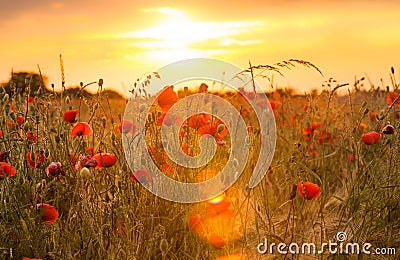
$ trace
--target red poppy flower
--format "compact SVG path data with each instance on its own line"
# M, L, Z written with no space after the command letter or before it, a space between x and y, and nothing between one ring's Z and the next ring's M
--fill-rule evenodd
M141 169L136 171L132 173L131 172L130 179L131 181L142 182L151 182L152 179L150 173L145 169Z
M80 122L76 124L75 125L72 129L71 134L74 137L81 136L85 136L90 135L94 132L93 131L89 124L85 122Z
M3 136L3 133L0 129L0 138L4 137Z
M191 215L189 218L189 225L192 231L199 232L203 231L204 227L203 226L203 222L202 217L198 214L194 215Z
M86 152L92 156L94 155L94 148L92 147L88 147L86 150Z
M176 93L174 92L173 87L174 86L169 86L165 88L164 88L158 98L157 97L158 103L163 112L166 113L179 99Z
M194 115L189 118L189 125L191 128L198 129L202 126L209 124L211 124L212 120L212 116L210 114L206 113L200 113L195 115Z
M35 132L29 130L25 133L27 134L27 139L31 141L36 142L37 140L37 136Z
M79 110L69 110L65 112L62 117L67 123L74 123L76 118L76 116L79 112Z
M214 233L213 232L210 236L209 240L211 245L215 248L217 249L221 249L222 247L226 246L226 243L224 239L218 235Z
M367 145L372 145L376 143L380 140L380 134L374 131L369 132L365 133L362 136L362 141Z
M308 200L314 199L319 197L321 192L320 189L320 187L316 184L309 182L299 182L297 186L299 191L300 196L301 196Z
M41 220L42 220L43 223L48 225L51 224L55 223L58 218L59 215L57 210L52 206L48 204L37 204L37 209L40 209L42 216Z
M229 210L230 209L228 209L231 203L224 195L221 195L213 199L208 202L207 213L208 217L212 218L224 213L225 212Z
M20 115L19 115L16 120L17 120L17 122L21 127L22 125L23 124L25 120L24 116Z
M277 101L269 101L271 107L274 112L275 110L280 108L281 107L281 103Z
M323 125L325 123L321 121L319 122L312 122L311 124L311 128L314 130Z
M40 258L33 258L23 257L22 260L43 260Z
M44 153L40 152L36 152L34 156L31 152L28 152L26 155L26 159L30 168L39 168L44 162L45 158Z
M395 92L388 92L387 97L387 103L388 105L392 105L395 100L400 96L400 94ZM395 106L400 106L400 100L397 100L395 104Z
M28 96L30 97L27 97L27 101L30 103L34 101L36 99L32 96Z
M162 126L162 124L169 126L171 126L173 122L172 123L172 119L170 115L170 114L163 113L159 118L158 116L157 122L158 126Z
M122 124L117 125L114 129L114 132L118 133L131 134L136 134L138 129L137 125L132 122L128 120L124 120L123 119Z
M96 168L109 167L113 166L115 164L117 160L116 156L110 153L97 153L99 154L95 154L93 157L98 163L96 166Z
M354 160L354 155L348 155L348 161L353 162Z
M7 177L14 176L16 175L16 171L15 167L5 162L0 162L0 178L1 178L5 175L7 175Z
M60 175L64 175L65 173L62 168L62 166L60 162L52 162L46 169L46 173L55 177L58 177Z

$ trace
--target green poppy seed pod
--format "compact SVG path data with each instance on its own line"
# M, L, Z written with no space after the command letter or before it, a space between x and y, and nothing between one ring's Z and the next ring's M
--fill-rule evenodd
M38 115L36 115L35 118L36 124L39 124L40 120L40 116Z
M5 105L4 108L4 112L6 113L7 117L10 112L10 105Z
M90 171L87 167L83 167L80 171L80 173L81 177L85 180L89 179L91 174L90 175Z
M141 113L146 109L146 105L145 104L141 104L139 108L140 113Z
M160 242L160 247L159 245L160 251L163 253L161 254L166 254L168 250L169 244L168 246L168 242L164 237Z
M217 132L220 133L223 131L224 131L225 127L224 124L219 124L217 128Z
M111 124L114 125L114 121L115 123L113 116L111 119Z
M11 118L15 121L16 120L16 116L14 112L13 111L10 115Z
M111 135L111 139L114 143L115 139L115 134L113 132Z
M125 173L128 169L128 168L126 164L122 164L121 168Z
M101 123L104 129L106 126L106 118L102 118L101 121Z
M55 140L58 144L61 140L60 136L56 135L58 136L55 136Z
M364 116L365 115L369 113L369 109L367 108L365 108L364 112Z
M29 129L29 124L27 123L25 123L23 127L24 131L28 131Z
M233 165L235 168L238 167L238 161L235 157L233 160Z
M50 155L50 150L46 148L44 152L44 155L47 159Z
M383 120L385 117L384 113L381 112L379 116L378 115L378 120Z
M36 153L35 152L31 152L30 154L30 158L32 162L35 162L36 158Z
M363 109L367 104L367 102L365 101L363 101L362 105Z

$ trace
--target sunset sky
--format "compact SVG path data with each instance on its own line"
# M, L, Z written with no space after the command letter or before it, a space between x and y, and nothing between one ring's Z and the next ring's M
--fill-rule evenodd
M325 73L323 77L314 71L300 67L291 71L284 70L285 78L275 77L276 83L283 86L290 85L302 90L319 87L329 76L337 79L339 83L353 82L355 76L361 78L366 72L375 84L380 85L380 77L389 85L390 66L394 66L397 74L400 68L400 1L344 1L289 0L277 1L218 1L214 0L192 1L143 1L123 0L118 2L98 0L81 1L76 0L64 1L41 0L31 1L16 0L0 2L0 82L8 81L11 69L37 71L37 63L49 78L49 83L60 84L59 53L63 55L67 86L78 85L80 81L87 83L103 77L105 88L114 88L125 95L137 78L171 62L187 58L210 57L221 59L245 68L250 60L254 64L271 64L292 58L307 60L318 66Z

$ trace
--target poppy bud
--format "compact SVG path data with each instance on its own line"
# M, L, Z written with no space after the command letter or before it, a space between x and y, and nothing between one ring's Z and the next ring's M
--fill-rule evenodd
M219 124L217 128L217 133L222 133L220 132L224 131L225 127L224 124Z
M164 238L163 238L160 243L160 247L159 245L160 251L163 253L161 254L166 254L169 246L168 243L168 241Z
M394 134L395 130L394 126L390 125L388 125L384 127L382 131L383 134Z
M370 145L377 143L380 139L380 134L374 131L370 132L369 132L362 135L362 140L365 144Z
M56 135L58 136L55 136L55 140L58 144L61 140L60 136Z
M103 79L99 79L98 84L101 88L103 84Z
M5 105L4 110L6 115L8 115L10 111L10 105L6 104L8 105Z
M6 102L8 101L9 97L8 93L6 93L3 98L3 101Z
M364 116L365 115L369 113L369 109L367 108L365 108L364 112Z
M392 65L391 69L391 73L394 74L395 73L394 68Z
M68 104L70 103L70 99L68 95L65 100L65 103Z
M50 150L46 148L44 152L44 156L47 158L48 158L50 154Z
M84 167L80 170L80 174L82 178L86 180L87 179L90 177L90 171L87 167Z
M141 104L139 108L139 112L141 113L146 109L146 105L145 104Z

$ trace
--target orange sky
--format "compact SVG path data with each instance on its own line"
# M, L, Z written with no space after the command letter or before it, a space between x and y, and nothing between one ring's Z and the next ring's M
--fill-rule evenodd
M80 81L87 83L103 77L106 88L113 88L124 94L137 78L171 62L186 58L201 57L212 57L226 60L244 68L250 59L253 64L271 64L291 58L302 59L312 62L322 70L324 77L320 76L317 72L299 67L291 71L284 70L285 78L275 77L276 82L282 85L291 85L303 90L318 87L329 77L333 77L341 83L352 82L355 76L362 77L366 72L377 86L381 77L389 85L389 74L391 65L400 70L400 1L344 1L289 0L277 1L187 1L143 1L123 0L118 2L98 0L80 1L76 0L64 1L38 0L34 1L13 0L0 2L0 81L6 81L9 77L11 69L36 71L39 63L43 73L49 76L50 83L60 86L59 53L63 54L65 70L66 85L78 85Z

